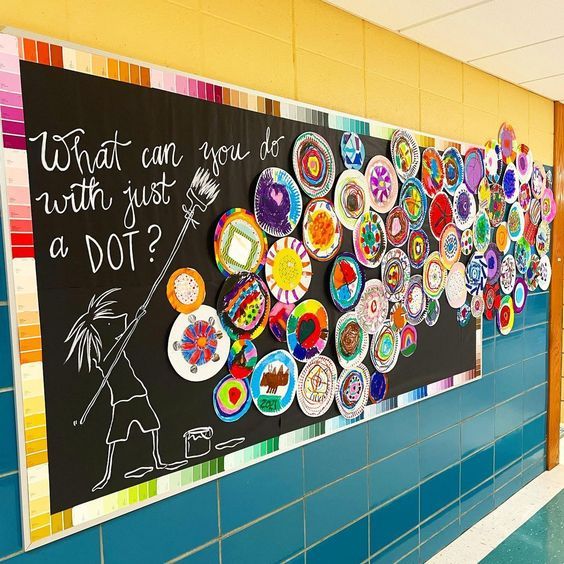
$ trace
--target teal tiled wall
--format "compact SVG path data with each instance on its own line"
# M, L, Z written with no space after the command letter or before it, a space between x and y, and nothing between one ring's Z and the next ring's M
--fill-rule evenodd
M223 563L292 561L296 563L361 562L421 562L429 558L544 470L547 384L548 292L530 294L524 313L517 317L515 330L507 338L498 334L493 322L485 321L483 349L484 377L480 380L339 433L131 513L26 554L22 553L14 409L5 285L2 278L0 285L0 556L11 564L75 562L85 563L160 562L175 559L192 564Z

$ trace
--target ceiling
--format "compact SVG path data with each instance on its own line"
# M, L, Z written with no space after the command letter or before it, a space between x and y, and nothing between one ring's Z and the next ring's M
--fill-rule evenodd
M331 4L369 21L487 72L554 100L564 101L564 0L325 0Z

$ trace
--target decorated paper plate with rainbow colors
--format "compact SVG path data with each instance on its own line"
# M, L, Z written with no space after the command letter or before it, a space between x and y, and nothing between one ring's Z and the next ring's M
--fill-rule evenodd
M300 186L307 195L313 198L325 196L332 188L335 178L336 171L334 155L327 141L319 134L312 132L304 132L297 137L294 144L292 154L294 172Z
M391 138L390 145L392 161L398 176L403 183L409 178L415 177L419 170L421 159L419 146L415 138L412 133L404 129L396 129Z
M297 381L297 396L298 404L303 412L310 417L318 417L326 413L331 406L334 400L337 377L337 369L334 362L330 358L320 355L309 360L302 369Z
M352 419L361 415L368 402L370 378L370 374L365 365L362 364L342 371L337 381L336 392L336 402L339 410L342 416L348 419Z
M325 308L319 301L312 299L308 299L298 304L289 316L287 324L287 342L289 351L295 359L301 362L306 362L310 359L322 353L326 346L329 336L329 322L327 312Z
M344 227L350 230L353 229L358 219L370 209L370 199L365 176L357 170L345 170L339 177L335 188L334 199L335 212Z
M384 155L375 155L369 162L366 168L365 175L368 187L371 208L380 213L387 213L395 204L398 194L398 181L396 173L391 162Z
M214 408L216 414L219 419L228 423L235 422L248 412L251 404L251 395L249 383L247 379L238 379L228 374L222 378L215 387L212 395Z

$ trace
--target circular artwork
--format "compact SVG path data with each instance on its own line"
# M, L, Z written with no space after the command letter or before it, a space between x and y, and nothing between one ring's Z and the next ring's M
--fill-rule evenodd
M376 211L380 213L387 213L395 204L398 194L398 181L396 173L391 162L384 155L375 155L369 162L366 168L365 175L368 186L371 207Z
M377 279L373 279L367 281L358 303L355 309L356 317L359 324L366 333L371 334L375 334L387 317L389 304L385 294L385 289L383 283Z
M504 294L511 294L515 286L517 276L516 265L513 255L509 254L503 257L500 268L499 284L501 289Z
M355 258L351 253L341 253L335 260L332 266L329 283L331 299L339 311L347 311L355 307L359 300L364 287L365 279L364 273L361 267Z
M400 332L407 322L407 314L403 302L397 302L391 305L390 312L390 322L393 329Z
M485 308L485 304L484 299L482 295L473 295L470 306L471 313L474 318L481 318L484 313Z
M332 203L328 200L324 198L312 199L305 208L303 226L303 241L306 249L312 258L323 262L332 259L338 252L341 246L343 233L341 224L338 218Z
M500 275L501 261L502 259L501 254L497 247L494 243L490 243L484 255L487 267L487 277L490 282L494 283L498 281Z
M501 253L506 254L509 250L511 243L511 239L510 239L507 225L506 221L499 224L496 230L495 236L496 244L498 249Z
M523 236L531 245L535 245L536 241L536 237L538 229L538 226L532 223L529 212L524 213L524 221Z
M383 374L377 371L371 375L370 379L369 394L369 398L372 403L378 403L384 400L386 396L388 389L388 382L386 374Z
M263 264L267 249L267 238L250 212L241 208L232 208L223 214L217 224L214 236L214 247L215 259L219 270L225 276L241 272L256 272Z
M537 254L533 254L530 261L529 265L525 274L525 280L527 284L529 291L533 292L537 289L538 285L538 277L537 273L540 260L539 256Z
M536 248L538 253L541 257L545 255L549 252L550 248L550 243L551 227L547 222L543 220L539 225L536 236Z
M465 184L461 184L455 192L453 200L453 215L456 226L461 230L471 228L474 222L476 214L476 202L474 197L467 188Z
M433 199L429 207L429 223L431 231L435 239L439 240L443 230L447 225L453 221L453 211L451 201L445 193L439 193Z
M197 382L206 380L216 375L226 363L228 357L230 345L229 339L222 331L216 310L206 305L202 305L196 310L189 314L180 313L173 324L169 334L167 351L170 363L179 376L188 381Z
M356 256L360 263L370 268L375 268L380 265L387 248L387 239L384 224L381 218L376 212L370 211L359 218L353 231L353 244Z
M520 183L527 183L530 179L532 174L533 164L533 157L532 152L527 145L523 144L519 144L517 148L517 154L515 164L516 169L517 173Z
M470 255L473 250L474 238L472 229L467 229L462 232L461 237L461 248L462 254L466 256Z
M341 138L340 147L342 159L345 166L348 169L360 170L363 164L365 157L365 149L362 141L356 133L352 132L344 132Z
M541 222L542 208L541 201L537 199L533 199L530 203L529 210L529 216L530 220L533 225L537 225Z
M540 258L539 264L537 270L538 284L542 291L547 291L550 285L552 271L551 268L551 264L548 256L546 254Z
M487 178L490 182L498 182L501 176L503 163L502 159L501 148L497 140L493 139L486 142L485 146L484 165Z
M531 259L532 251L531 246L523 237L516 242L514 249L514 256L516 264L517 271L522 274L525 274L529 265Z
M171 275L167 283L166 293L169 302L176 311L187 314L199 308L203 303L206 293L205 284L201 276L196 270L189 268L180 268Z
M511 206L508 213L507 220L507 227L510 239L513 241L517 241L523 236L525 220L524 213L521 207L518 202L514 202Z
M296 227L300 219L302 211L302 198L298 187L294 180L288 172L279 168L271 167L262 171L257 181L254 200L254 211L257 222L262 229L268 234L275 237L284 237L290 234Z
M337 369L334 362L330 358L320 355L306 362L299 376L297 382L297 397L298 403L302 411L309 417L318 417L326 413L334 400L337 377Z
M542 196L546 188L546 170L542 164L535 161L533 164L533 168L531 178L531 193L535 199L541 199Z
M276 340L280 342L286 342L287 338L287 321L295 306L294 304L286 304L278 301L271 309L269 317L269 326L272 333Z
M466 327L468 324L472 316L472 312L471 307L468 303L464 303L457 311L457 321L461 327Z
M499 290L499 284L492 285L494 284L487 283L485 287L483 295L484 299L484 314L487 320L492 320L499 305L501 298Z
M343 370L338 378L336 388L336 401L340 414L347 419L353 419L361 415L368 402L370 375L368 369L361 364L355 367Z
M491 196L490 184L489 183L485 176L480 183L478 187L477 195L478 199L478 207L484 209L488 208Z
M506 335L509 334L513 327L514 323L514 310L512 297L510 295L506 295L501 298L499 307L497 313L497 325L499 330L502 335Z
M395 248L388 251L384 256L381 267L381 277L385 292L386 298L393 302L398 302L403 300L408 282L410 277L410 265L408 257L403 250Z
M445 181L445 170L442 158L437 150L432 147L428 147L423 151L422 160L422 168L421 181L426 194L431 198L432 198L444 189L443 188Z
M400 194L400 205L404 210L413 229L418 229L423 225L427 211L427 197L420 181L416 178L409 178L402 187Z
M409 357L413 355L417 347L417 331L415 327L411 325L407 325L401 330L400 342L400 346L401 354L405 357Z
M478 187L484 176L485 171L482 152L479 148L471 148L465 153L464 164L464 175L465 183L468 189L472 194L476 194Z
M242 339L234 342L231 347L227 361L228 368L231 375L238 379L241 379L250 376L257 361L257 350L252 341L246 339Z
M425 319L426 324L430 327L434 326L437 322L439 318L440 314L440 301L432 299L428 301L427 310L426 314Z
M541 200L541 215L542 219L548 223L550 223L553 221L556 214L556 204L553 191L549 188L546 188L543 193Z
M334 156L330 147L326 140L318 134L313 132L304 132L296 138L292 152L292 156L294 172L300 186L305 193L312 198L325 196L329 192L333 185L335 178L335 163Z
M515 162L516 156L516 136L513 127L505 121L500 127L498 135L499 144L501 148L502 161L507 165Z
M426 314L427 302L427 297L424 291L422 275L415 275L410 278L404 300L408 323L412 325L417 325L423 320Z
M388 242L397 247L402 246L407 240L410 229L410 221L404 209L400 206L395 206L388 214L386 218L386 229Z
M506 204L505 195L500 184L492 184L490 187L490 197L487 208L485 208L492 227L498 226L504 219L506 208Z
M531 194L530 187L528 183L522 183L519 188L518 201L524 212L528 211L530 206L531 200Z
M461 241L459 233L455 225L451 223L445 227L441 235L439 243L439 250L441 259L443 264L447 269L451 268L453 264L459 261L461 254Z
M513 293L513 304L515 313L521 313L525 306L526 301L528 294L528 289L525 280L521 277L517 277L514 288Z
M296 362L287 351L280 349L267 354L258 361L251 378L251 392L253 401L258 410L265 416L276 416L286 411L290 406L295 396L298 371Z
M503 177L502 186L506 202L511 204L515 202L519 194L520 185L517 176L517 172L514 164L509 164L506 168Z
M372 362L377 371L384 373L390 372L396 364L399 356L400 348L400 339L399 335L391 326L389 321L385 321L377 333L373 336L370 348L370 353Z
M451 308L456 309L460 308L466 301L467 296L466 279L466 270L464 264L460 262L456 262L449 272L445 289L445 294L448 302Z
M412 267L417 269L422 267L429 253L430 246L427 234L422 230L416 230L411 232L408 241L407 250L410 262Z
M480 253L484 253L490 243L491 235L491 226L488 217L484 211L479 211L476 217L473 228L473 241L475 249Z
M285 237L276 241L270 248L266 256L265 275L267 284L274 297L279 301L287 304L296 302L302 298L309 288L312 276L312 269L310 260L303 244L298 240L292 237Z
M357 170L346 170L338 178L335 190L334 199L335 210L338 217L345 228L352 230L359 218L364 214L369 211L370 203L367 184L364 175Z
M421 158L419 146L411 132L403 129L394 130L390 143L392 160L398 176L403 183L409 178L415 177L419 170Z
M319 301L312 299L308 299L297 305L289 317L287 324L287 338L288 348L292 355L300 362L304 362L322 353L326 346L329 335L329 324L327 312L325 308Z
M459 151L454 147L449 147L444 151L442 156L445 172L445 188L452 196L463 180L464 176L464 163Z
M243 380L227 375L222 378L215 387L213 393L213 404L216 415L221 420L228 423L234 422L240 419L249 410L251 403L251 395L249 382L245 379Z
M476 253L474 254L466 265L466 290L472 295L483 293L487 281L488 267L484 255Z
M425 293L431 298L438 299L445 288L447 276L447 270L442 262L441 257L438 251L434 251L429 256L425 262L423 270L423 285Z
M339 364L344 368L350 368L362 363L368 351L369 343L369 338L367 334L358 322L354 312L345 313L337 322L335 333L335 342L338 360Z
M246 272L232 275L227 278L220 290L217 303L217 307L221 323L231 340L244 339L255 339L262 333L268 322L270 311L270 294L264 281L255 274Z

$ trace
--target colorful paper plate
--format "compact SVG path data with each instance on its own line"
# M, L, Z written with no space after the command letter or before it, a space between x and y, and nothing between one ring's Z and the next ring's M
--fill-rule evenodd
M431 198L433 198L442 191L445 183L445 171L442 158L438 151L433 147L428 147L423 151L422 158L422 168L421 181L426 194Z
M312 198L325 196L332 188L336 173L334 156L328 142L319 134L312 132L304 132L297 137L294 144L292 153L293 169L299 185L306 194Z
M453 221L453 210L451 202L448 196L444 193L438 193L433 199L429 207L429 224L431 232L436 239L439 240L443 230L447 225Z
M329 322L327 312L325 308L319 301L312 299L308 299L298 304L288 318L287 327L287 342L289 351L295 359L301 362L305 362L323 352L326 346L329 335Z
M548 223L551 223L554 219L556 212L557 207L552 189L546 188L543 193L541 200L541 215L542 219Z
M428 301L427 310L426 314L425 319L426 324L430 327L434 326L437 322L439 318L440 314L440 304L439 300L432 299Z
M520 183L527 183L531 178L533 166L533 157L532 152L526 144L518 144L515 165L518 177Z
M466 269L463 263L457 261L453 266L449 272L445 288L445 294L448 302L451 308L456 309L460 308L465 302L467 297L466 278Z
M425 262L423 269L423 284L424 290L428 297L435 299L438 299L441 295L445 287L448 272L444 265L439 252L434 250L429 256Z
M462 182L464 178L464 163L459 151L454 147L449 147L444 151L442 156L445 172L445 190L452 195L453 195L458 187Z
M531 186L531 192L534 198L541 199L545 189L547 180L546 171L543 164L535 161L533 164L533 167L530 184Z
M536 236L536 248L539 255L541 257L545 255L549 252L550 248L551 227L547 222L543 220L539 225Z
M503 257L500 268L499 284L501 289L504 294L511 294L515 286L517 275L516 264L513 255L509 254Z
M370 374L368 370L363 364L342 371L337 381L335 398L339 411L344 418L348 419L353 419L361 415L368 402L369 392Z
M388 391L388 382L387 375L377 371L372 374L370 378L369 395L369 400L373 403L379 403L385 399Z
M536 199L532 199L530 203L529 210L529 214L530 220L533 225L539 225L542 215L542 205L540 200Z
M354 308L359 300L365 284L365 276L362 268L354 256L350 253L341 253L335 260L332 266L329 282L330 294L333 302L339 311L347 311Z
M292 237L285 237L276 241L270 248L267 254L265 268L266 281L273 296L279 301L285 303L294 303L301 299L309 289L312 276L312 269L310 260L305 247L300 241Z
M464 159L464 178L466 186L472 194L476 194L479 186L485 174L485 170L482 150L478 148L471 148L466 151Z
M465 229L461 234L461 251L463 255L467 256L471 254L473 250L474 239L473 238L473 229Z
M540 257L536 254L532 254L531 259L529 265L525 274L525 280L528 288L530 292L534 292L538 286L538 267L540 263Z
M422 230L415 230L410 233L407 246L407 251L411 266L416 269L422 267L429 253L430 246L427 234Z
M257 360L257 350L253 342L247 339L242 339L234 342L230 349L227 361L228 368L231 375L238 379L246 378L251 375Z
M280 342L286 342L287 338L287 321L295 306L294 304L287 304L280 302L278 302L272 306L269 317L269 326L272 333L276 340Z
M339 177L335 188L334 201L335 210L338 217L345 228L352 230L359 218L365 213L369 211L370 205L370 200L368 192L368 187L364 175L357 170L345 170Z
M499 284L493 284L487 283L484 290L483 294L484 300L484 314L487 320L491 320L493 319L498 307L501 300L500 288Z
M232 208L223 214L219 220L215 230L214 239L214 247L215 259L219 270L225 277L242 271L255 272L259 270L264 262L267 249L267 240L264 233L256 221L254 215L247 210L240 208Z
M385 224L388 242L394 246L398 247L403 245L407 240L410 229L410 222L406 213L401 206L395 206L387 215Z
M364 145L360 137L355 132L344 132L341 138L340 147L342 159L345 166L348 169L361 170L365 157L365 150Z
M390 314L389 316L391 327L397 331L401 331L407 322L407 313L403 302L399 302L393 303L390 309Z
M387 317L389 304L385 294L385 289L383 283L377 279L373 279L367 281L358 303L355 309L356 317L359 324L366 333L371 334L375 334Z
M454 221L457 227L461 230L471 228L474 222L477 210L476 201L472 193L468 189L465 184L461 184L457 189L454 195L452 208L453 212Z
M507 254L509 250L511 244L511 240L509 236L509 233L506 222L501 222L498 226L495 233L495 239L498 250L503 254Z
M408 323L412 325L417 325L425 318L427 306L427 297L424 290L422 275L415 275L410 278L404 299L404 303Z
M332 203L328 199L322 198L318 198L310 201L306 207L304 212L303 229L303 241L306 249L312 258L323 262L332 259L338 252L342 243L343 233L343 229Z
M518 201L522 208L524 212L528 211L530 206L531 200L531 192L530 187L528 183L522 183L519 188Z
M167 351L170 363L179 376L188 381L197 382L203 381L213 377L222 369L227 360L230 347L229 339L222 330L216 310L206 305L202 305L196 310L189 314L180 313L173 324L169 334Z
M439 241L439 251L442 262L445 267L449 269L459 260L462 252L460 235L456 226L451 223L444 228Z
M251 380L251 392L253 401L258 410L264 415L275 416L285 412L290 406L295 396L298 371L296 361L287 351L279 349L269 353L260 359L255 367Z
M469 324L471 317L472 319L472 314L471 305L465 302L457 311L457 321L461 327L465 327Z
M231 340L244 339L255 339L262 333L268 322L270 311L270 295L266 283L258 276L249 272L231 275L225 281L220 290L217 302L217 307L221 323Z
M466 288L468 293L475 295L483 293L488 277L488 267L484 255L478 253L474 253L466 265Z
M504 220L506 208L506 204L505 195L500 184L492 184L490 187L490 198L488 202L488 205L485 209L492 227L496 227Z
M390 372L396 364L400 353L400 338L399 333L392 328L389 321L387 319L380 328L378 332L373 336L370 347L370 354L372 362L377 371L384 373Z
M169 278L167 285L166 292L169 302L176 311L187 314L193 312L202 305L206 295L206 291L205 284L200 274L195 270L191 268L180 268L174 272Z
M296 227L301 217L302 211L302 196L296 183L288 172L280 168L272 167L262 171L257 181L254 199L254 211L257 222L262 229L268 234L275 237L283 237L289 235Z
M544 291L548 290L550 284L552 272L550 260L548 255L543 255L540 259L539 264L537 269L538 283L539 287Z
M500 127L498 135L498 139L501 150L501 155L504 163L507 165L515 162L517 145L515 132L511 124L504 121Z
M517 277L513 291L512 295L513 299L514 313L521 313L524 309L528 294L528 290L527 285L525 281L522 277Z
M219 419L228 423L235 422L248 412L251 404L251 394L249 382L245 379L243 380L235 378L231 375L227 375L222 378L215 387L212 395L214 408L216 414Z
M478 253L484 253L489 245L491 238L491 226L487 214L482 210L477 213L473 228L473 241L474 247Z
M401 330L400 342L400 346L401 354L405 357L409 357L413 355L417 347L417 342L418 338L417 331L415 327L411 325L407 325Z
M403 250L396 248L387 252L384 257L381 266L381 279L384 286L385 294L388 299L393 302L398 302L403 300L410 276L410 265L408 257Z
M427 212L427 197L420 181L416 178L410 178L405 181L400 193L399 203L406 213L411 225L411 229L419 229L423 224L425 220Z
M416 176L419 170L421 160L420 149L412 133L404 129L399 129L394 131L390 143L391 154L393 163L398 176L403 183L409 178Z
M376 211L380 213L386 213L395 205L398 195L398 179L392 163L383 155L375 155L369 162L366 168L365 177L367 182L370 201L370 206Z
M508 213L507 220L507 227L509 236L512 241L517 241L523 236L525 223L525 219L523 210L518 202L514 202L511 206Z
M489 181L495 183L499 181L502 172L503 162L501 148L497 140L493 139L486 142L485 147L484 163L486 176Z
M477 194L478 200L478 207L482 209L486 209L488 208L491 196L491 192L490 185L486 177L479 183Z
M304 413L310 417L318 417L326 413L334 402L337 377L337 369L334 362L330 358L320 355L307 362L301 371L297 381L297 398L299 406Z
M494 243L490 243L484 255L484 260L486 261L487 269L487 277L490 282L493 283L497 282L500 276L501 270L502 255Z
M379 215L374 211L370 211L359 218L353 231L353 243L355 254L360 263L370 268L375 268L380 265L387 248L387 238L383 221Z
M517 200L519 193L520 186L515 165L509 164L506 168L503 176L502 185L504 195L506 202L512 204Z
M523 236L533 247L536 243L536 238L538 229L538 225L535 225L531 220L530 213L525 211L524 218L524 223ZM537 202L539 200L534 200Z
M508 295L504 295L501 299L499 307L497 313L497 322L498 328L501 334L505 335L509 334L513 327L514 323L514 309L512 297Z
M369 337L359 323L354 312L347 312L337 320L335 335L335 340L338 362L344 368L350 368L361 364L364 360L368 351L369 345Z
M482 295L474 295L471 300L470 307L471 313L474 318L479 318L483 316L485 309L485 304L484 299Z
M531 259L532 251L531 246L523 237L516 242L514 249L514 256L516 264L517 271L522 274L525 274L529 265Z

